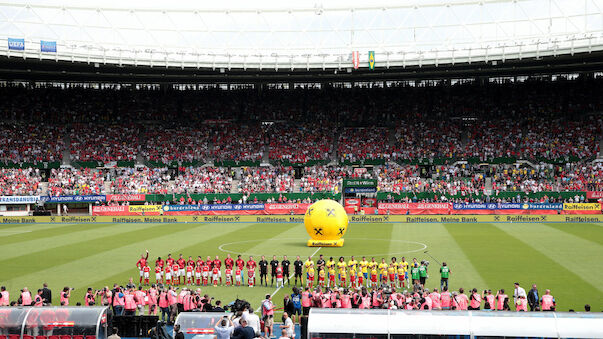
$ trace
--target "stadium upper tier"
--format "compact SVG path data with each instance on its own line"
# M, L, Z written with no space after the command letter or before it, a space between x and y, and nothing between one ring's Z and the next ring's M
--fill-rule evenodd
M563 165L541 164L531 167L503 164L487 166L471 165L439 166L397 165L393 164L381 166L360 173L350 166L316 166L306 167L297 181L292 167L251 167L236 169L209 167L182 167L173 172L165 168L121 168L112 170L84 169L52 169L49 174L47 191L43 191L42 171L38 169L0 169L0 195L54 195L135 194L199 194L206 195L221 194L221 200L232 194L241 198L240 194L248 196L255 193L311 193L339 194L342 190L343 178L377 179L377 191L388 195L377 195L380 200L411 202L416 200L439 201L460 201L480 199L487 193L491 193L491 199L516 198L517 194L551 194L550 198L558 198L550 192L574 192L603 189L603 163L570 163Z
M453 86L402 87L305 90L161 90L95 89L9 86L0 88L0 113L5 118L0 127L0 163L13 164L109 162L120 161L126 166L147 161L156 166L170 166L242 163L253 166L266 161L295 164L336 161L347 164L368 161L408 163L452 163L459 160L474 162L507 162L512 159L561 163L595 158L600 150L603 103L603 79L581 79L577 80L542 81L532 80L521 83L458 84Z
M485 62L537 58L603 50L603 0L570 1L556 0L416 0L399 2L383 1L281 1L273 0L255 1L229 0L220 2L183 0L177 2L132 0L126 2L114 0L81 2L73 1L16 0L0 3L0 15L5 19L0 22L0 54L13 57L124 65L188 68L231 69L352 69L355 60L352 52L359 51L358 67L369 68L369 51L374 51L374 67L381 68Z

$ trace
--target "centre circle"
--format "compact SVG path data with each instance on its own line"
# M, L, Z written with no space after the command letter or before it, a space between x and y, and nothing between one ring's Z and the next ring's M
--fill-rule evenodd
M384 248L378 244L381 243L388 243L393 242L399 244L398 249L391 252L381 253L362 253L361 249L358 253L351 253L348 255L353 255L357 257L387 256L413 253L422 251L427 249L427 245L423 243L414 241L391 239L369 238L346 238L345 240L348 247L357 242L363 242L362 249L366 248ZM218 249L223 252L238 255L252 256L273 255L283 255L294 256L299 254L291 253L283 253L279 250L263 254L259 253L241 252L236 250L236 245L243 244L250 244L266 242L266 239L254 239L250 240L246 240L224 243L218 246ZM269 241L277 241L292 240L299 241L299 238L276 238ZM345 246L342 248L338 248L337 251L347 252Z

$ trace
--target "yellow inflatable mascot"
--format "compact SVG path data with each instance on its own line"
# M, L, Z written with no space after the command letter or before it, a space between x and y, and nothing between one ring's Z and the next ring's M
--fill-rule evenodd
M307 244L308 246L335 247L342 247L345 239L341 239L347 230L348 222L348 217L345 210L341 204L333 200L320 200L310 206L305 214L304 221L306 230L311 238Z

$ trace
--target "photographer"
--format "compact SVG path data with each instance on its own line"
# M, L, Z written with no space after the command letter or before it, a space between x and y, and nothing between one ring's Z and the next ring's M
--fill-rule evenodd
M232 321L227 317L229 316L223 316L223 318L217 323L215 327L216 339L229 339L232 334L234 330L234 325Z
M75 290L74 289L67 286L65 286L63 290L60 294L60 302L62 306L68 306L69 304L69 299L71 295L71 291Z
M95 304L95 299L97 295L101 294L101 291L95 290L97 291L93 291L93 290L90 286L87 290L87 292L84 298L84 305L87 306L94 306Z
M274 306L271 299L271 295L267 294L265 299L262 303L262 313L264 324L264 332L266 337L272 337L272 332L274 312L275 307Z

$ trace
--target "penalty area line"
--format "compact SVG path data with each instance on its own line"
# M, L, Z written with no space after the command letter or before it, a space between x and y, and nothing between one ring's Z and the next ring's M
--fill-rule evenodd
M276 289L270 296L273 297L283 286L277 288ZM312 257L321 250L321 247L318 247L314 253L309 256ZM262 306L261 303L260 305L255 311L256 313L260 311ZM293 277L294 277L295 272L289 276L288 279L289 280ZM284 281L283 279L283 283L284 285Z

